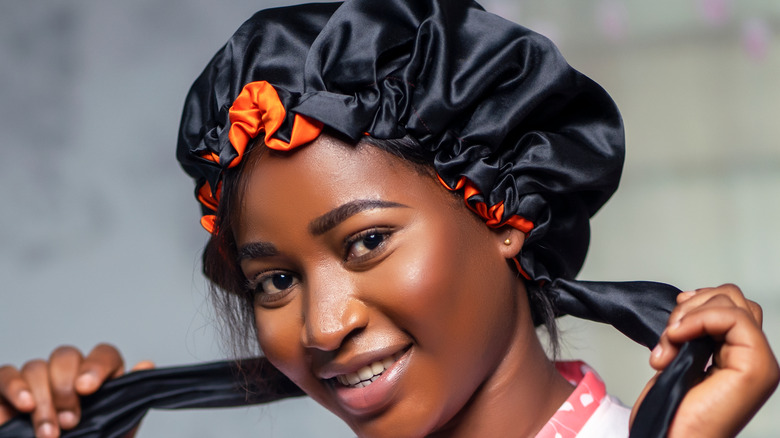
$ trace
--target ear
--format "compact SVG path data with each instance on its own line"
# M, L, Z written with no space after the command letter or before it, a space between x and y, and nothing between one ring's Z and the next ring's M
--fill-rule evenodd
M498 247L500 252L504 258L511 259L518 255L524 243L525 233L515 228L509 226L506 226L493 230L495 242Z

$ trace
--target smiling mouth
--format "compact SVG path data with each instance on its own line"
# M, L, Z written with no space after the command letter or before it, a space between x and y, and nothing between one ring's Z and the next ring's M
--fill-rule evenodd
M368 386L376 380L400 358L405 353L405 349L393 355L374 362L359 369L355 372L336 376L335 379L340 385L351 388L360 388Z

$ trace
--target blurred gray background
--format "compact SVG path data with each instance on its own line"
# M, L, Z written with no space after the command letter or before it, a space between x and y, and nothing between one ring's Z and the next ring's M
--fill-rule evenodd
M200 227L191 184L173 158L182 101L193 79L242 21L258 9L290 3L282 1L172 1L0 0L0 283L0 362L19 365L29 358L44 357L56 346L67 342L87 350L99 340L120 345L128 363L149 358L164 366L225 357L199 270L199 254L207 235ZM780 2L773 0L515 0L483 2L487 9L540 31L556 41L571 63L600 83L614 96L625 118L629 151L621 190L593 220L593 244L581 278L597 280L659 280L690 288L734 282L765 308L765 327L775 351L780 351L780 39ZM304 436L351 436L348 428L306 399L268 407L181 413L151 412L139 437L177 436L196 437L235 436L293 437ZM585 358L605 377L610 390L630 405L650 375L647 353L610 328L564 318L564 357ZM780 396L774 396L741 436L771 437L780 429Z

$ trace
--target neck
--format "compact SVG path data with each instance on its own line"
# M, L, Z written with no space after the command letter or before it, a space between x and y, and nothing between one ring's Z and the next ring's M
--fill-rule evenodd
M548 359L531 323L529 313L525 314L521 313L520 320L517 324L517 332L505 356L491 377L480 388L460 413L446 427L429 436L457 438L461 437L490 436L533 437L547 422L572 392L573 388L556 370L553 363Z

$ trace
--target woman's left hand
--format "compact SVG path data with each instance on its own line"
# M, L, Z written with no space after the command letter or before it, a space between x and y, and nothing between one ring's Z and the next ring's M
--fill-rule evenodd
M650 364L659 372L669 365L683 343L705 335L712 337L719 343L706 378L690 390L682 400L668 433L668 437L734 437L766 401L777 386L780 379L780 369L762 329L762 310L758 304L745 298L740 289L734 285L729 284L714 288L706 288L679 294L677 298L678 305L670 316L668 325L651 355ZM654 378L647 386L639 400L654 383Z

